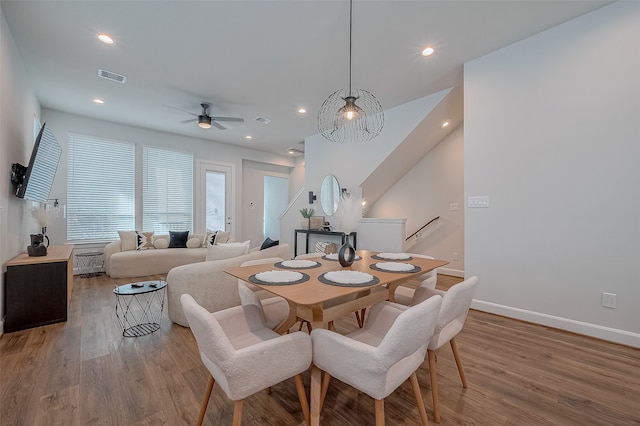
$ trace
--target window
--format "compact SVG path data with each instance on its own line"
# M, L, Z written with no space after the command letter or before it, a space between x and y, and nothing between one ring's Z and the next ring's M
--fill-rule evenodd
M159 233L166 233L170 231L193 230L193 155L189 153L184 153L143 146L143 230Z
M67 190L67 241L96 240L112 240L118 237L117 230L135 230L135 197L134 190L135 168L135 144L101 139L69 133L68 142Z

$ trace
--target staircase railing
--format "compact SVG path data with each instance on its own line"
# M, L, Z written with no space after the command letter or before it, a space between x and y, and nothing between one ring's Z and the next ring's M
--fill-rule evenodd
M406 238L405 241L408 241L413 237L418 234L425 228L440 218L440 216L437 216L429 221L415 232Z

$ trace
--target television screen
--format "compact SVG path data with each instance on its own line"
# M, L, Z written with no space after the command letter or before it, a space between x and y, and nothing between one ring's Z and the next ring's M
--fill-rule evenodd
M36 139L23 182L18 186L16 194L18 197L34 201L46 203L53 183L62 150L52 132L47 127L44 123Z

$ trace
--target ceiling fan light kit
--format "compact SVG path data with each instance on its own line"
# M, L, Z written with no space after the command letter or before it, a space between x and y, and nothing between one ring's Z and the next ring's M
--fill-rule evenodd
M198 116L198 126L202 128L207 129L211 128L211 117L207 115L203 114L202 114Z
M352 88L352 12L353 0L350 0L349 35L349 89L340 89L330 95L323 103L318 114L318 128L323 137L331 141L340 143L357 142L363 142L373 139L381 132L384 124L384 112L381 105L372 93L365 90Z

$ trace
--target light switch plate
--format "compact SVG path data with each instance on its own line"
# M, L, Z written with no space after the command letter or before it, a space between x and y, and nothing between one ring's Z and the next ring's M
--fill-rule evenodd
M487 196L469 196L467 200L467 207L470 208L488 208L489 206L489 197Z

